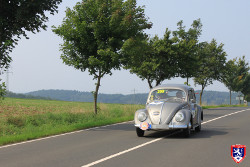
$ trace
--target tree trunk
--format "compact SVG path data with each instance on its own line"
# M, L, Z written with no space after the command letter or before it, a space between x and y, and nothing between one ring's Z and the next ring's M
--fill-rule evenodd
M202 89L200 93L200 103L199 103L201 107L202 103L202 98L204 87L202 85Z
M188 80L189 78L187 76L187 80L186 85L189 85Z
M202 94L203 92L201 90L200 95L200 100L199 103L201 107L202 101Z
M100 85L101 76L98 76L97 79L96 87L96 91L94 93L94 108L95 106L94 110L95 108L95 114L97 114L97 98Z
M152 84L149 79L147 79L149 87L150 89L154 88L152 86Z
M231 88L230 90L230 106L231 104Z
M156 81L156 85L155 86L161 85L160 84L161 82L160 81Z

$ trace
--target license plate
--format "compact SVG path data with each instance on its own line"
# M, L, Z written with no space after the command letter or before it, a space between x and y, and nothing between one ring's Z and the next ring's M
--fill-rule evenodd
M151 125L148 123L146 122L144 122L140 124L140 129L145 130L151 129Z

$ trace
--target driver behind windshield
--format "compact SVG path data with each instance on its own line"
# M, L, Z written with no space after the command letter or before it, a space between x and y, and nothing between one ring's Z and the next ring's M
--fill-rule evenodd
M182 99L183 97L182 91L178 91L176 94L176 97Z

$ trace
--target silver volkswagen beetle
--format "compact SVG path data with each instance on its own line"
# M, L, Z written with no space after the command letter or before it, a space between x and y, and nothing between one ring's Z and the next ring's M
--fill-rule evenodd
M161 85L154 88L149 92L148 98L146 104L146 109L141 109L136 111L134 119L135 123L137 136L140 137L144 136L144 131L155 130L172 130L181 129L184 136L189 138L191 129L195 129L198 133L201 129L201 122L203 119L203 112L202 108L196 102L195 94L194 89L186 85L174 84L171 85Z

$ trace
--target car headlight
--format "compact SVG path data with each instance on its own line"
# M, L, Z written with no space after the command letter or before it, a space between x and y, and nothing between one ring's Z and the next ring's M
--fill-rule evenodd
M140 122L142 122L146 120L147 118L147 114L144 112L140 112L137 117Z
M184 115L182 112L178 112L175 116L175 120L178 122L179 122L183 121L185 116Z

